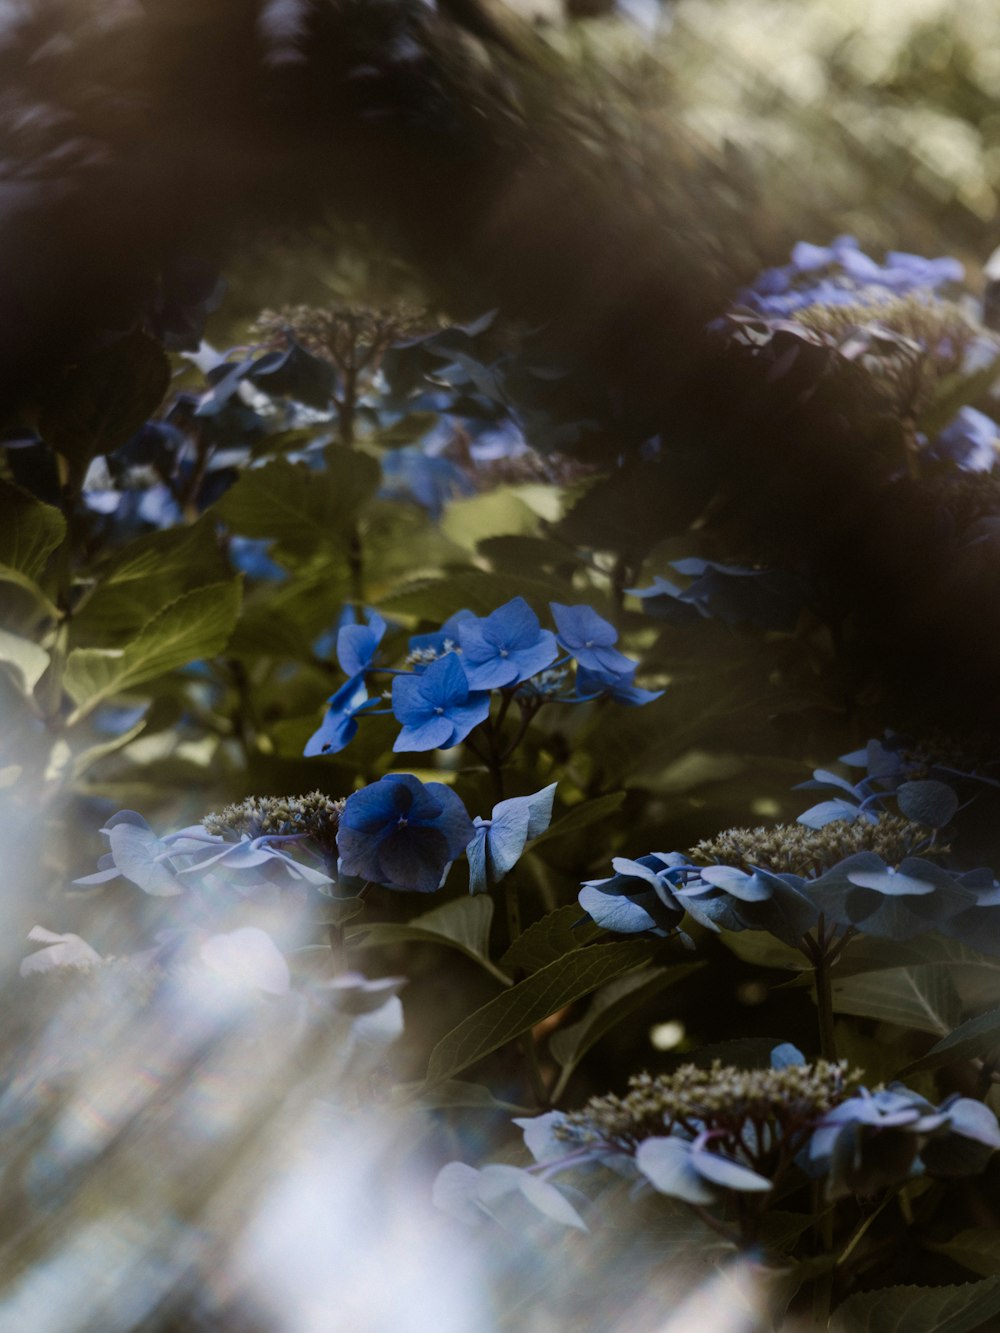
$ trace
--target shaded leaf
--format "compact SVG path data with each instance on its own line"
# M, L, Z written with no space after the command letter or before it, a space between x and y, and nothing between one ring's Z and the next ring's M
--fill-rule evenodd
M666 987L677 983L704 966L703 961L671 967L651 967L629 974L610 983L595 994L585 1015L575 1023L556 1032L550 1040L550 1050L565 1072L570 1071L597 1042L622 1020Z
M136 330L88 355L57 382L42 409L38 428L46 442L81 469L96 453L110 453L130 440L160 404L170 385L170 363L159 343Z
M411 614L439 624L443 622L459 608L466 607L478 615L486 616L515 597L522 596L546 624L550 620L548 604L566 595L566 584L540 579L477 571L467 571L443 577L422 579L406 585L381 600L382 609L389 612Z
M489 935L494 909L492 898L480 895L456 899L419 916L408 923L378 923L347 932L346 943L351 948L377 947L407 941L433 943L454 948L494 971L489 962Z
M282 548L305 555L322 546L344 547L349 539L351 526L362 506L375 494L381 475L378 463L367 455L338 445L324 449L322 471L280 458L244 473L212 510L236 532L249 537L275 540Z
M893 968L833 981L833 1007L835 1012L851 1014L887 1022L940 1036L951 1032L958 1019L960 1008L956 992L944 969L922 965L908 968Z
M431 1083L450 1078L573 1001L593 991L603 984L639 966L650 958L650 945L640 942L617 942L595 945L558 959L473 1013L438 1042L430 1056L427 1079Z
M1000 1273L1000 1232L993 1228L970 1228L960 1232L945 1243L924 1242L926 1248L946 1256L971 1271L986 1278Z
M241 580L236 579L196 589L176 599L145 624L134 639L123 649L77 648L68 655L63 685L77 707L68 722L72 724L106 698L148 681L200 658L212 656L223 649L236 622L241 601Z
M937 1068L957 1062L983 1057L1000 1048L1000 1009L996 1009L963 1023L952 1030L950 1024L946 1031L946 1035L920 1059L908 1066L904 1072Z
M595 938L600 932L579 905L574 903L546 915L523 932L500 959L501 966L511 971L534 972L568 953L578 949Z
M829 1324L830 1333L972 1333L1000 1313L1000 1276L975 1283L938 1287L898 1286L853 1295L841 1304L834 1313Z
M957 811L959 802L957 794L949 785L931 779L901 783L896 792L897 801L900 812L914 822L934 828L942 828L949 824Z
M66 533L66 522L59 510L38 500L27 492L7 481L0 481L0 511L3 515L3 521L0 525L0 564L30 580L38 579L49 556L62 541Z
M568 834L591 828L595 824L619 810L625 800L626 792L614 792L576 805L552 824L536 838L533 847L537 848L545 842Z

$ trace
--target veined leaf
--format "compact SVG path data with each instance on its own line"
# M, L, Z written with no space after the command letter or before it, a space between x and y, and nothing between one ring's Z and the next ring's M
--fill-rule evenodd
M622 792L615 792L583 802L575 806L557 820L534 840L533 849L554 838L589 828L594 824L616 812L624 802L626 793Z
M427 1078L429 1084L449 1079L571 1002L648 961L653 947L649 943L632 941L599 944L558 959L473 1013L438 1042L430 1057Z
M876 1019L940 1036L951 1033L960 1013L958 996L945 970L927 965L905 968L893 968L833 981L833 1007L835 1012Z
M8 565L0 565L0 585L6 585L10 588L15 588L26 595L33 607L33 613L29 618L32 624L43 618L55 620L60 617L59 609L33 579ZM2 492L0 493L0 506L3 502Z
M946 1029L946 1035L920 1059L906 1067L905 1073L923 1069L932 1069L957 1062L981 1057L1000 1047L1000 1009L996 1009L962 1023L959 1027Z
M981 1276L988 1277L1000 1274L1000 1232L991 1228L970 1228L959 1233L944 1243L923 1242L926 1248L944 1255Z
M49 556L64 539L66 531L65 519L57 508L43 503L26 491L8 481L0 481L0 511L3 515L3 521L0 525L0 564L31 580L38 578Z
M72 725L104 699L146 682L197 659L214 655L222 650L236 622L241 601L241 580L236 579L196 589L179 597L146 623L135 638L124 649L76 648L67 657L64 687L77 707L67 722Z
M103 573L97 586L73 621L74 642L89 646L117 646L141 629L153 610L167 605L183 594L197 587L220 583L231 577L231 570L216 541L213 521L204 518L194 525L144 535L127 544L114 558Z
M547 914L524 931L510 947L500 960L501 966L511 971L534 972L572 951L577 950L595 938L601 932L578 904L574 903Z
M490 925L492 921L494 906L492 899L486 895L477 895L454 900L417 917L408 923L377 923L352 930L346 936L346 944L352 948L374 947L409 941L432 943L454 948L480 963L506 983L510 980L490 963L488 951Z
M991 1277L980 1282L938 1287L895 1286L872 1292L857 1293L842 1303L833 1314L829 1324L830 1333L969 1333L986 1326L1000 1311L1000 1277Z
M296 553L308 553L321 546L345 546L349 537L349 528L361 508L374 494L382 475L378 463L369 456L342 446L331 446L324 451L324 469L318 470L279 458L261 467L247 470L212 510L235 531L248 537L276 539L280 546Z

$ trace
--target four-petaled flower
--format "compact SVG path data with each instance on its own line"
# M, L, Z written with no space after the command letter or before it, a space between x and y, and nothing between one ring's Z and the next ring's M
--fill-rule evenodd
M462 664L470 686L475 689L494 689L521 683L551 664L559 653L552 631L542 629L538 618L523 597L519 595L484 619L466 620L457 627L462 651Z
M557 627L557 638L562 647L573 656L582 668L599 672L626 675L636 668L637 664L612 646L618 641L618 631L587 605L568 606L552 602L551 608Z
M392 688L392 710L403 727L393 746L394 751L422 751L438 748L449 748L463 741L473 728L485 720L491 710L489 693L472 691L456 653L449 653L431 663L422 674L395 676Z
M349 796L340 820L337 839L343 873L401 891L434 892L441 885L452 862L461 854L473 837L474 827L459 797L442 783L423 784L412 774L391 774Z

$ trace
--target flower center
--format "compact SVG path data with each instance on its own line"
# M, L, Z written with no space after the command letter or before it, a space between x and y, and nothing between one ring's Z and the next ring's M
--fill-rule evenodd
M445 709L441 706L436 706L434 709L434 713L439 716L444 714Z
M593 640L587 640L584 644L584 648L591 648L595 645Z
M403 827L407 825L408 821L406 815L399 815L397 823L397 827Z
M509 651L505 648L500 648L499 654L501 658L507 658L509 655Z

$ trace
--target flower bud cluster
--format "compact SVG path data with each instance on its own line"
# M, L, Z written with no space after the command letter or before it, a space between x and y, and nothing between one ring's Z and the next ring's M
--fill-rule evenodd
M274 797L250 797L205 816L201 824L208 832L223 836L228 832L247 837L306 835L324 851L334 851L339 822L346 800L331 798L317 789L302 796Z
M816 830L801 824L781 824L751 828L731 828L696 844L688 854L695 863L734 865L746 870L763 867L778 873L792 873L807 878L818 876L846 857L864 851L875 852L889 865L896 866L929 838L930 831L900 815L884 812L877 822L836 820ZM948 851L946 847L938 846L936 852Z
M773 1144L812 1126L846 1097L862 1076L859 1070L848 1071L846 1060L836 1063L820 1060L813 1064L790 1064L780 1068L740 1069L715 1061L708 1069L686 1064L670 1074L654 1076L644 1072L632 1078L624 1098L611 1094L591 1099L582 1110L569 1113L555 1131L559 1137L578 1143L604 1142L633 1150L644 1139L668 1134L677 1129L691 1134L716 1131L738 1140L747 1124L753 1126L757 1140L762 1140L764 1127L770 1127L769 1142Z

